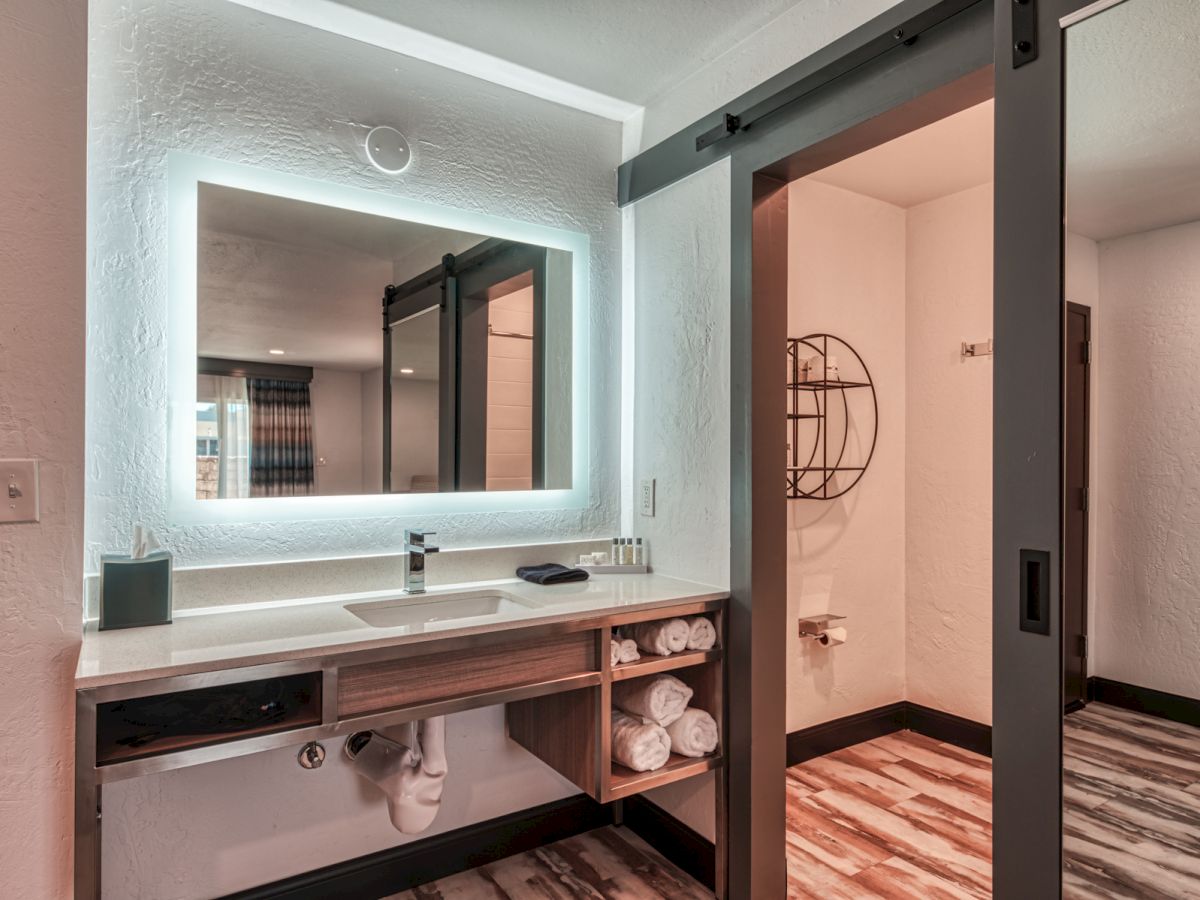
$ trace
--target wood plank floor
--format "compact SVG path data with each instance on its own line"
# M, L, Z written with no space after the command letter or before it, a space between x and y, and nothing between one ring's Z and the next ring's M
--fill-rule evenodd
M1132 900L1181 900L1200 897L1200 729L1101 704L1094 703L1066 718L1064 729L1064 899L1125 898Z
M911 732L899 732L805 762L787 770L788 862L788 898L820 898L824 900L870 900L874 898L921 898L927 900L991 897L991 767L989 759Z
M991 764L982 756L909 732L900 732L793 766L786 772L788 898L831 900L955 900L991 896ZM1064 770L1064 900L1200 900L1200 730L1096 703L1066 718ZM605 828L397 895L393 900L474 900L478 898L560 900L706 900L712 896L626 829Z
M388 900L525 900L661 900L712 900L712 894L661 856L630 831L609 827L568 839L434 882L394 896Z

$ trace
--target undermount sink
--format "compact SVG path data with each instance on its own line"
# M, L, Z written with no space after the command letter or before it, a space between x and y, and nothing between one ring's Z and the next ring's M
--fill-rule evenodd
M538 608L537 604L501 591L481 591L467 594L419 595L379 601L347 604L344 608L369 625L377 628L414 627L443 623L506 617Z

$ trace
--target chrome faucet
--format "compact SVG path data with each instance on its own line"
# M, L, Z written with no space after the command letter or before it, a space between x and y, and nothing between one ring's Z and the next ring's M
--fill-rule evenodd
M404 594L425 594L425 573L426 555L438 552L439 547L426 544L426 539L436 533L417 530L405 529L405 583Z

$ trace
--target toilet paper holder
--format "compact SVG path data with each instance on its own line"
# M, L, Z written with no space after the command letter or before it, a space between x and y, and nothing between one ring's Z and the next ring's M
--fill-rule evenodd
M845 620L845 616L833 614L820 615L800 618L798 625L799 638L812 638L823 641L824 634L834 622Z

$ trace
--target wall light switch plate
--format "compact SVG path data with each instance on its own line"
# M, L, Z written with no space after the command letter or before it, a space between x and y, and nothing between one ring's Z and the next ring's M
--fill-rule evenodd
M0 523L38 522L40 518L38 487L38 461L33 459L18 459L14 460L0 460Z
M642 516L654 517L655 513L655 490L656 488L655 479L641 479L639 493L640 503L640 512Z

